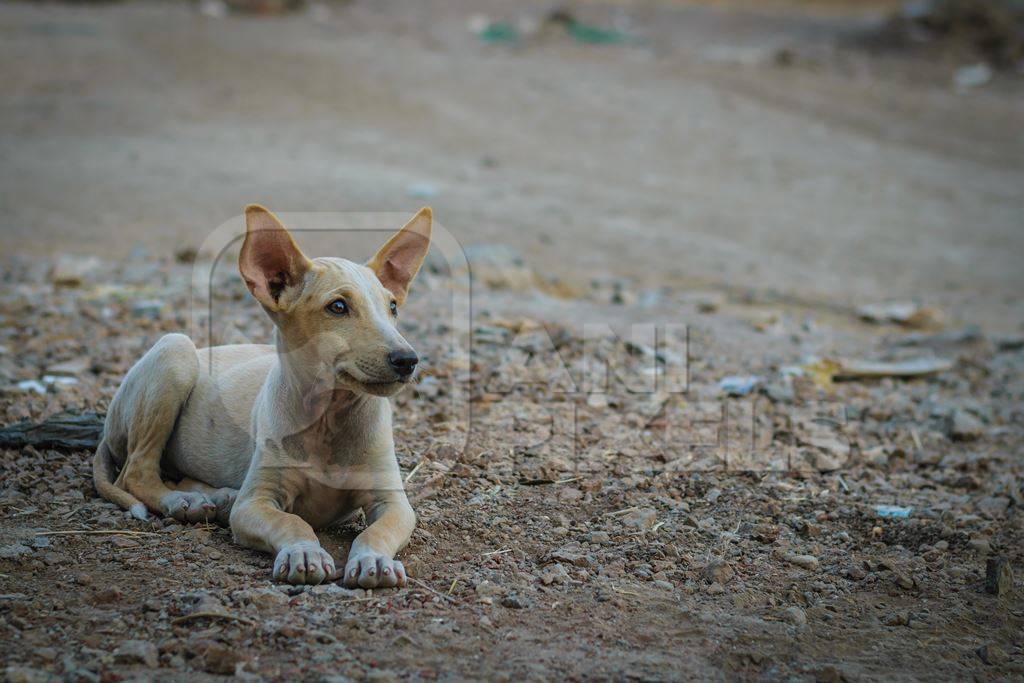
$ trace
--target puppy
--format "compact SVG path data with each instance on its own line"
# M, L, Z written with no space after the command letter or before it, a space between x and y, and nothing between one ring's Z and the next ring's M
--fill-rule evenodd
M197 350L188 336L167 334L131 368L110 404L103 437L94 460L94 481L99 494L144 519L150 511L191 523L212 517L230 525L237 543L276 554L272 576L294 584L315 584L338 577L335 561L321 546L314 531L364 511L368 526L354 541L344 569L344 584L367 588L405 585L407 573L393 555L407 543L416 519L405 494L394 450L389 397L413 381L419 357L396 328L398 313L429 248L432 219L430 208L423 208L364 265L337 258L307 259L277 217L259 205L245 208L247 230L238 265L248 289L275 324L274 345L230 345ZM168 485L161 473L180 481Z

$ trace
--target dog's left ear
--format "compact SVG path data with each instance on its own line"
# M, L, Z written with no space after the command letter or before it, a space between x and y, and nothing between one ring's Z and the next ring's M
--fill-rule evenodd
M428 207L424 207L397 233L386 242L366 265L375 272L381 282L395 297L399 305L403 305L411 282L419 270L429 249L432 224L432 210Z

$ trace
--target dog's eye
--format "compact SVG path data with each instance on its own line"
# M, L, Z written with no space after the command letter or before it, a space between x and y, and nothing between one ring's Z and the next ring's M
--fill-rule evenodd
M398 312L398 308L397 303L396 301L391 301L390 304L390 310L392 314L392 315L397 316Z
M326 307L327 312L340 316L348 313L348 306L344 300L340 299L336 299L329 303Z

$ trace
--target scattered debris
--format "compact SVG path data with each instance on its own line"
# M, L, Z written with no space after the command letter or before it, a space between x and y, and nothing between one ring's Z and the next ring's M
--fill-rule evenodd
M905 507L889 505L875 505L874 508L875 514L880 517L889 518L908 518L913 510L913 507Z
M0 448L19 449L28 446L43 449L53 449L63 451L95 450L102 435L104 416L93 412L74 414L65 412L56 415L42 422L23 421L16 424L0 428Z
M730 396L740 397L749 395L761 382L761 378L756 376L729 376L722 378L719 382L719 387L721 391Z
M992 78L994 74L992 68L987 64L983 62L972 65L963 67L956 70L953 77L953 82L956 88L960 90L967 90L979 87L988 83Z
M901 301L863 305L858 310L858 314L863 320L875 323L891 323L913 328L928 328L940 326L945 323L945 316L937 309L926 307L914 302Z
M836 380L849 379L894 377L903 378L921 377L947 371L954 367L954 363L949 360L938 358L921 358L910 360L889 362L848 359L836 361L831 377Z
M985 591L996 596L1001 596L1009 594L1013 590L1014 584L1014 579L1012 569L1008 558L1000 556L988 558L986 562Z

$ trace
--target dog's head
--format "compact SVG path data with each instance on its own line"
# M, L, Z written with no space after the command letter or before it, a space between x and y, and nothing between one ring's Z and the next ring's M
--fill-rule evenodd
M398 313L429 248L432 219L431 209L423 208L397 233L391 237L365 266L341 258L306 258L276 216L262 206L250 205L245 210L247 231L239 257L239 270L249 290L270 316L279 331L288 362L315 367L317 376L322 380L324 371L333 373L336 384L355 391L382 396L394 394L413 379L419 357L396 328Z

